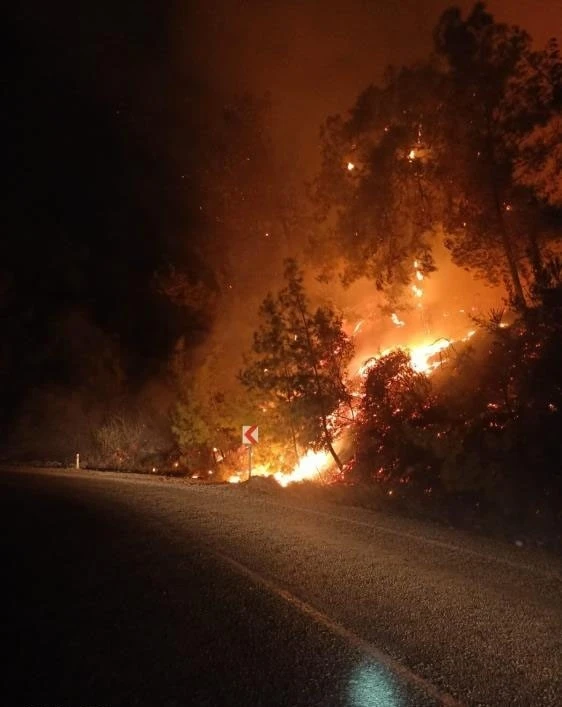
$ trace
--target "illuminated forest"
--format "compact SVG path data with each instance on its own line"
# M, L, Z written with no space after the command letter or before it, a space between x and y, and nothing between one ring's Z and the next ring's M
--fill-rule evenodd
M100 47L88 41L104 28L102 18L85 10L75 42L86 36L79 66L61 51L47 64L43 53L60 40L53 27L17 21L9 48L30 74L11 86L14 110L8 161L15 183L7 201L4 254L0 266L2 426L1 457L9 462L72 465L77 452L88 467L166 473L202 480L238 483L246 481L246 452L239 442L241 425L259 424L260 442L254 452L254 475L272 477L283 487L303 481L341 488L421 513L457 513L460 506L533 527L556 527L562 516L562 60L556 38L539 44L521 27L497 18L480 2L469 9L441 8L432 19L431 46L378 72L352 100L314 125L317 149L307 153L300 134L290 150L286 134L307 116L295 116L280 139L274 74L267 91L234 91L227 80L213 86L191 65L159 49L182 41L170 31L173 17L147 16L130 43L117 34Z

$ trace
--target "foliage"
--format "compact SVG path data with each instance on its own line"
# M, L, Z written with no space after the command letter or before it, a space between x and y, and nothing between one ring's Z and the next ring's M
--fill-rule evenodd
M144 425L137 419L133 419L120 415L115 415L106 420L99 428L94 431L94 436L98 453L96 460L96 466L115 468L136 468L141 455L144 432Z
M377 288L391 294L408 284L411 274L411 262L417 258L426 274L434 269L430 246L432 234L436 221L433 211L436 198L431 177L433 165L430 159L422 159L421 123L428 100L434 100L431 87L438 91L439 76L433 68L428 66L387 73L384 85L380 88L371 86L360 96L349 120L345 122L339 117L329 119L324 127L322 166L313 186L313 194L319 218L324 224L323 236L317 244L327 259L343 258L343 282L349 283L364 275L373 280ZM431 127L425 126L424 144L429 137ZM412 160L413 150L418 158Z
M504 280L518 309L528 305L524 290L524 280L542 275L544 243L552 236L544 207L529 190L552 206L558 205L556 191L560 168L556 156L562 86L562 62L555 41L539 52L532 49L530 38L522 29L495 22L482 3L477 3L465 19L456 7L444 12L434 31L436 55L422 64L388 72L381 86L370 86L360 95L347 121L338 116L328 119L323 130L323 162L312 191L323 228L314 240L330 260L343 259L345 283L365 275L394 300L412 277L411 261L418 260L425 275L433 270L432 247L443 227L454 262L493 283Z
M179 399L176 404L172 416L172 432L182 455L190 467L197 471L216 466L217 461L226 462L223 467L228 466L230 461L236 459L240 442L240 430L242 425L256 418L252 410L251 401L238 384L230 384L227 391L223 387L225 380L216 374L217 361L210 359L198 368L197 375L184 378Z
M520 142L520 151L516 160L514 176L518 183L530 189L537 197L553 207L562 208L562 112L554 115L544 124L536 125Z
M261 325L255 333L252 351L248 355L240 379L247 389L258 392L262 397L262 410L273 410L283 424L281 429L287 430L286 437L292 441L296 459L300 456L300 450L310 447L328 449L341 469L341 462L333 447L333 442L337 434L337 421L330 417L340 406L352 404L347 390L345 372L353 350L351 343L342 330L342 319L328 307L311 308L304 288L302 273L293 259L285 262L285 286L276 297L268 295L259 310Z
M435 404L429 379L424 375L413 370L408 352L395 350L373 362L365 380L363 401L357 423L358 450L357 455L357 471L363 479L392 484L398 482L409 483L412 479L419 480L420 471L425 479L430 455L418 439L418 429L425 425L431 425L435 410Z
M445 61L448 73L447 128L438 158L450 185L445 225L450 234L447 243L458 263L472 268L492 281L503 277L509 283L515 303L520 309L526 304L522 281L526 274L521 260L527 255L536 274L541 270L540 232L544 230L541 211L514 179L514 169L525 135L552 114L562 85L558 49L553 43L540 52L532 51L530 36L519 28L495 22L482 3L477 3L465 20L455 8L444 13L435 31L436 50Z
M419 505L425 494L449 497L454 494L463 494L493 505L507 513L554 518L559 511L562 498L562 476L558 461L562 454L562 441L559 434L562 415L562 378L558 355L562 347L561 300L553 298L551 307L543 305L508 326L503 320L501 312L493 312L489 319L480 321L482 331L441 369L434 373L431 381L412 370L408 356L397 350L374 362L365 381L365 394L356 432L358 444L356 473L364 479L374 480L398 495L414 495Z

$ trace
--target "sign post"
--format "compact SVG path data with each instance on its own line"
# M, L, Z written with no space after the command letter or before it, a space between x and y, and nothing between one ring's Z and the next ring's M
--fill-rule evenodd
M258 443L259 435L258 425L251 425L249 426L242 426L242 443L248 448L248 482L251 478L252 468L252 446Z

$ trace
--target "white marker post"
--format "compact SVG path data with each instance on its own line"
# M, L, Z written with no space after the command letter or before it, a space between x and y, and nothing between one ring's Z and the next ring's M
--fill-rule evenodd
M248 445L248 482L251 478L252 468L252 445Z
M259 435L258 425L251 425L249 426L242 426L242 442L248 449L248 482L251 478L252 466L252 449L253 445L258 443Z
M80 468L80 454L78 453L76 453L76 465L75 465L77 470L81 469Z

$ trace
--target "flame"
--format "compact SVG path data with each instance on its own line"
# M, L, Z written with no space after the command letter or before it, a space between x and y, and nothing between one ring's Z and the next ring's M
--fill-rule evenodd
M279 485L285 488L291 483L316 479L333 465L333 460L329 452L323 450L315 451L309 448L290 472L286 473L279 471L273 473L269 465L258 465L252 468L252 476L273 477ZM429 375L445 362L445 358L434 359L437 355L451 347L453 341L445 338L441 338L431 343L425 343L404 348L409 354L412 367L415 371ZM399 347L388 348L369 358L361 365L357 373L360 377L365 377L372 366L382 357ZM227 478L228 483L237 484L247 477L244 471ZM470 330L459 340L466 342L475 335L476 330Z
M442 338L430 344L425 344L409 348L409 352L412 368L418 372L428 374L442 364L444 360L430 361L430 359L451 346L451 342L448 339Z
M454 340L442 337L432 342L425 341L390 347L378 352L365 360L354 375L364 378L379 359L394 351L401 349L408 353L412 367L416 372L430 375L447 360L447 350L453 345ZM326 451L308 449L290 472L276 471L274 464L255 465L252 469L252 476L272 476L283 489L292 483L308 480L315 480L334 466L332 456ZM416 259L413 263L415 281L411 286L411 291L416 300L416 306L419 311L423 309L422 299L425 291L420 285L425 279L420 261ZM248 479L248 471L241 471L227 478L228 483L237 484ZM389 317L396 327L404 327L405 324L394 311ZM351 337L357 336L363 328L365 319L356 321ZM476 330L469 330L459 341L466 342L474 336ZM347 162L347 170L352 171L356 166L351 162ZM357 391L352 393L353 398L361 398L363 394ZM410 160L416 158L416 151L412 149L409 155ZM339 429L341 434L341 419Z
M420 282L424 280L424 276L420 269L419 261L415 260L413 264L416 279ZM415 296L419 298L423 297L423 289L415 284L413 284L411 288Z
M354 170L355 168L355 167L354 163L350 162L347 163L347 168L350 172Z
M292 471L288 473L277 472L273 475L277 482L284 488L291 483L317 478L322 472L327 470L331 465L333 461L331 455L327 452L322 450L318 451L314 451L309 449L300 459Z
M431 359L452 346L454 341L445 338L441 338L431 343L423 343L415 345L410 345L387 348L368 358L364 362L358 369L357 374L364 378L379 359L387 355L393 351L401 348L409 354L412 367L415 371L422 373L429 374L444 363L444 358L432 361ZM466 342L475 335L476 330L471 330L459 341Z

